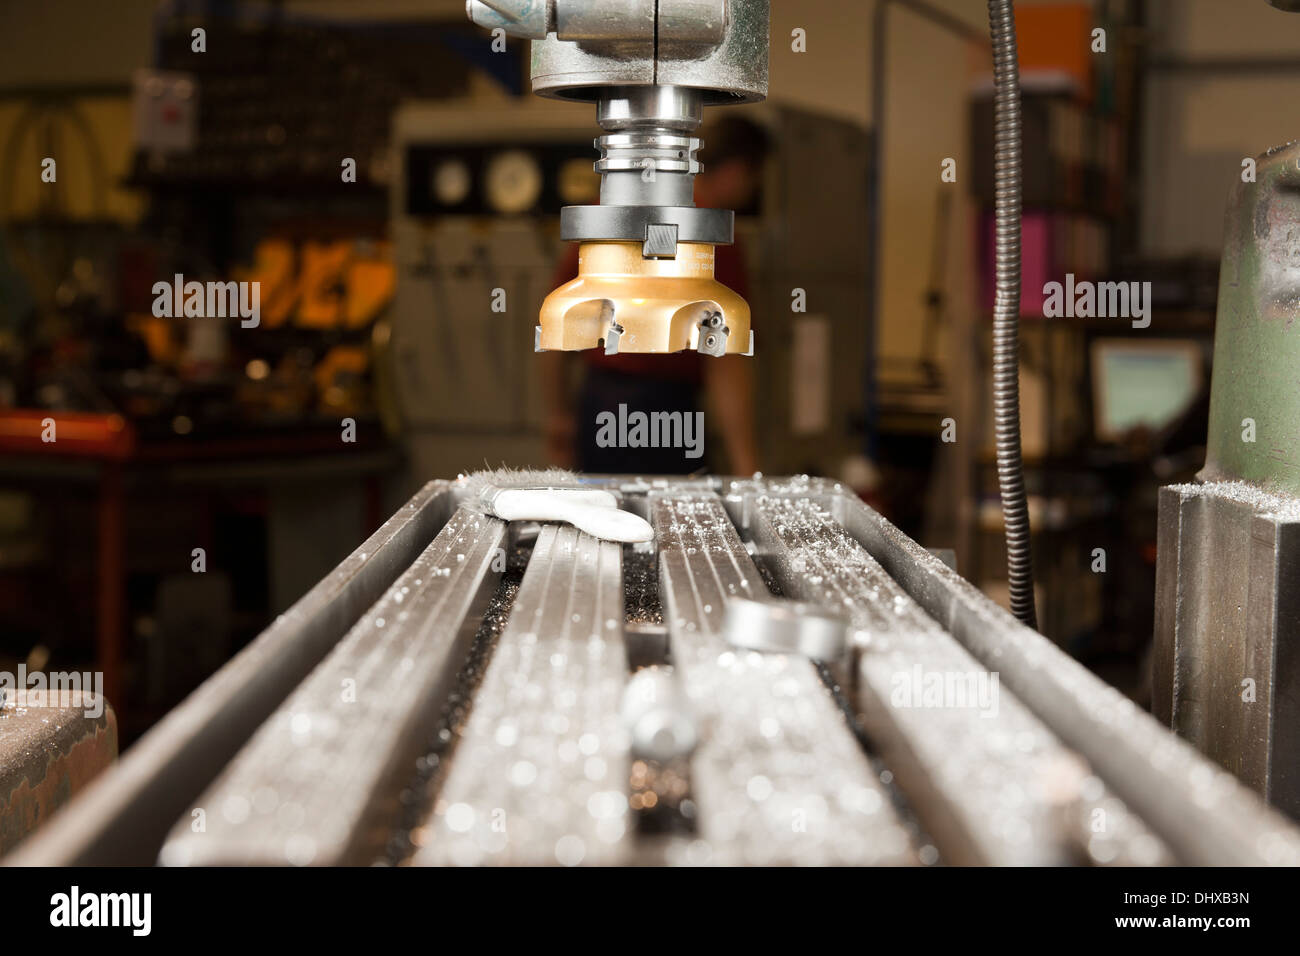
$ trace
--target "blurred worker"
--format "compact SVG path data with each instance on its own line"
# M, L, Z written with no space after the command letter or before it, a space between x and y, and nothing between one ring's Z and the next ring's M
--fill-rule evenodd
M603 447L598 443L597 416L602 412L618 413L621 404L630 412L681 412L683 416L706 409L711 434L722 437L726 463L712 456L718 470L745 476L758 470L753 411L753 360L736 354L713 358L690 350L672 354L618 353L609 357L598 347L580 352L584 373L576 404L568 389L568 352L549 352L539 355L546 410L545 441L550 463L593 473L686 474L704 468L703 460L687 456L687 449ZM698 207L746 210L757 196L769 143L765 131L749 120L730 116L716 121L702 132L701 173L695 178L695 202ZM716 246L715 278L749 301L751 295L738 236L734 244ZM553 288L577 277L579 245L572 243L558 268Z

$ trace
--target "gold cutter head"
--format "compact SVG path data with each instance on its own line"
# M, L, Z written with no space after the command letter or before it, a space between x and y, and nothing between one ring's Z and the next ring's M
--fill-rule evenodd
M709 355L752 354L749 306L743 298L714 278L715 246L706 243L680 242L673 258L645 258L641 242L593 241L579 245L579 277L554 290L542 304L536 344L539 350L582 350L604 346L606 353L665 353L693 350Z

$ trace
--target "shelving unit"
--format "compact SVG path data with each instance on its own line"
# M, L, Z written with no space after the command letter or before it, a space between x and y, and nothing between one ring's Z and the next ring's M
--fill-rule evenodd
M1127 338L1143 342L1173 337L1209 342L1213 329L1213 280L1200 265L1141 263L1137 258L1137 178L1143 60L1141 43L1144 3L1117 0L1094 3L1090 18L1080 5L1019 8L1022 49L1025 177L1021 346L1022 431L1042 632L1084 659L1121 655L1134 660L1150 637L1150 596L1154 583L1155 481L1151 455L1137 435L1132 442L1105 442L1096 435L1091 352L1096 339ZM1001 596L1006 568L996 466L992 445L991 401L984 386L972 416L986 425L978 451L968 457L974 502L965 514L969 559L961 570L992 596ZM971 153L977 164L970 190L978 208L982 317L972 333L973 380L987 384L991 376L992 228L993 197L991 91L977 90L971 109ZM1078 281L1153 281L1151 325L1138 332L1126 318L1043 317L1044 284L1072 273ZM1109 50L1078 60L1077 47L1088 48L1093 26L1105 28ZM1069 51L1053 61L1055 46Z

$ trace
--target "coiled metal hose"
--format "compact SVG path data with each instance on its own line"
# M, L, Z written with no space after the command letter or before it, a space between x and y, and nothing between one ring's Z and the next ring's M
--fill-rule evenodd
M987 0L994 65L995 239L995 264L996 286L993 322L993 395L998 479L1004 521L1010 607L1017 620L1036 629L1036 619L1030 531L1021 448L1019 385L1019 320L1021 285L1022 134L1019 71L1013 0Z

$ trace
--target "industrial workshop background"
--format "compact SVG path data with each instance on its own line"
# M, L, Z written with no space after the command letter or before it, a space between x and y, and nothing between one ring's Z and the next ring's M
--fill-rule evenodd
M501 49L465 16L464 0L62 0L0 3L0 670L102 671L123 751L343 559L428 479L494 466L563 463L532 338L538 307L562 267L559 206L593 201L592 110L530 95L526 41L510 38ZM1025 137L1021 403L1040 630L1143 707L1150 707L1158 488L1191 478L1203 463L1224 212L1245 159L1293 138L1300 91L1300 19L1247 0L1069 0L1017 3ZM960 574L1005 606L1005 562L990 409L993 200L993 91L984 0L772 0L769 99L759 106L711 111L709 118L744 116L762 130L761 183L735 219L756 339L755 468L769 475L809 474L842 482L925 547L950 552ZM160 313L154 282L180 275L203 282L260 282L258 326ZM1053 312L1044 285L1064 276L1151 284L1135 321ZM736 448L711 420L698 469L735 474ZM203 26L207 50L194 56L191 28Z

